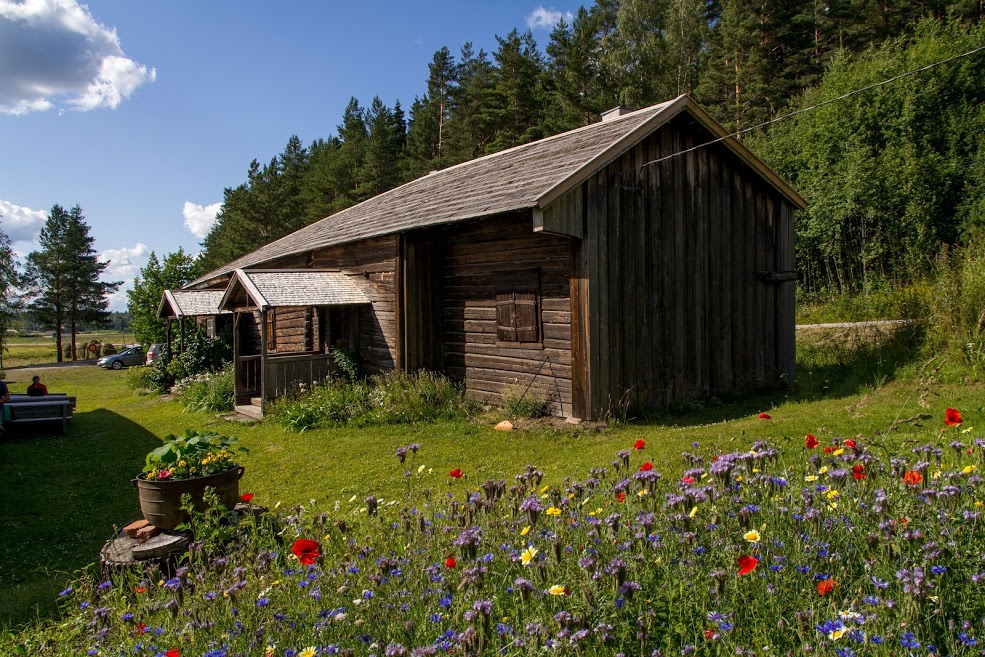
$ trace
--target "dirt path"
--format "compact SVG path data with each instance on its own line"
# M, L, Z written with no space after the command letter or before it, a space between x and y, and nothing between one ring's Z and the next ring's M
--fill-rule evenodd
M871 328L887 326L899 326L913 323L914 320L870 320L872 321L831 323L809 324L796 325L796 330L830 329L847 328Z

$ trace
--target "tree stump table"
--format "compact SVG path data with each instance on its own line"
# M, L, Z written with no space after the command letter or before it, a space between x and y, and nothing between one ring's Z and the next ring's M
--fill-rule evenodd
M192 531L176 531L164 530L144 539L128 535L126 529L136 526L151 527L145 523L137 521L116 532L101 549L99 555L101 565L105 573L135 565L153 564L163 567L170 561L178 558L186 552L194 539ZM248 516L260 516L268 510L264 507L240 503L233 508L228 522L239 523Z

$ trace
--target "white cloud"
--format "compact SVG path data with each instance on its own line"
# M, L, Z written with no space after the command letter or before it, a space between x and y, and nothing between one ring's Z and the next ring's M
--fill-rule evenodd
M109 263L101 278L106 281L122 281L123 283L116 292L108 296L110 310L117 311L125 311L127 304L126 290L132 289L133 280L145 265L149 254L149 248L145 244L138 242L134 246L103 250L98 257L99 262Z
M97 22L86 7L73 0L0 0L0 113L19 115L34 111L46 111L58 105L72 109L86 111L102 107L115 108L139 87L156 79L156 72L125 57L116 31Z
M37 239L40 229L47 217L46 212L25 207L0 199L0 229L10 238L11 242L33 242Z
M184 218L184 225L192 234L199 238L205 238L208 234L216 220L216 216L221 207L222 203L218 202L205 206L186 201L184 204L182 211Z
M538 29L551 29L563 18L570 24L574 17L571 11L563 12L554 8L546 8L542 5L534 9L533 12L526 17L526 23L531 30Z

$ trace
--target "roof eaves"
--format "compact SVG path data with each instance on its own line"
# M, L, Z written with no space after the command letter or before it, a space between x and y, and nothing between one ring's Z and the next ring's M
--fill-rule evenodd
M223 310L233 293L237 284L242 285L248 296L256 302L258 307L261 311L266 309L270 305L257 288L247 273L242 269L235 269L232 275L225 291L218 305L219 310Z

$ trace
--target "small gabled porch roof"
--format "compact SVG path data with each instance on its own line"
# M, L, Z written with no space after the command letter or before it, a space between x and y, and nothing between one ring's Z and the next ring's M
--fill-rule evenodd
M338 271L298 270L250 270L236 269L218 303L219 308L225 310L231 305L239 290L243 291L259 310L278 307L323 306L370 304L370 300L348 276Z
M192 317L216 315L229 312L220 310L219 305L223 294L223 290L165 290L159 303L158 314L158 319L182 319L186 317Z

